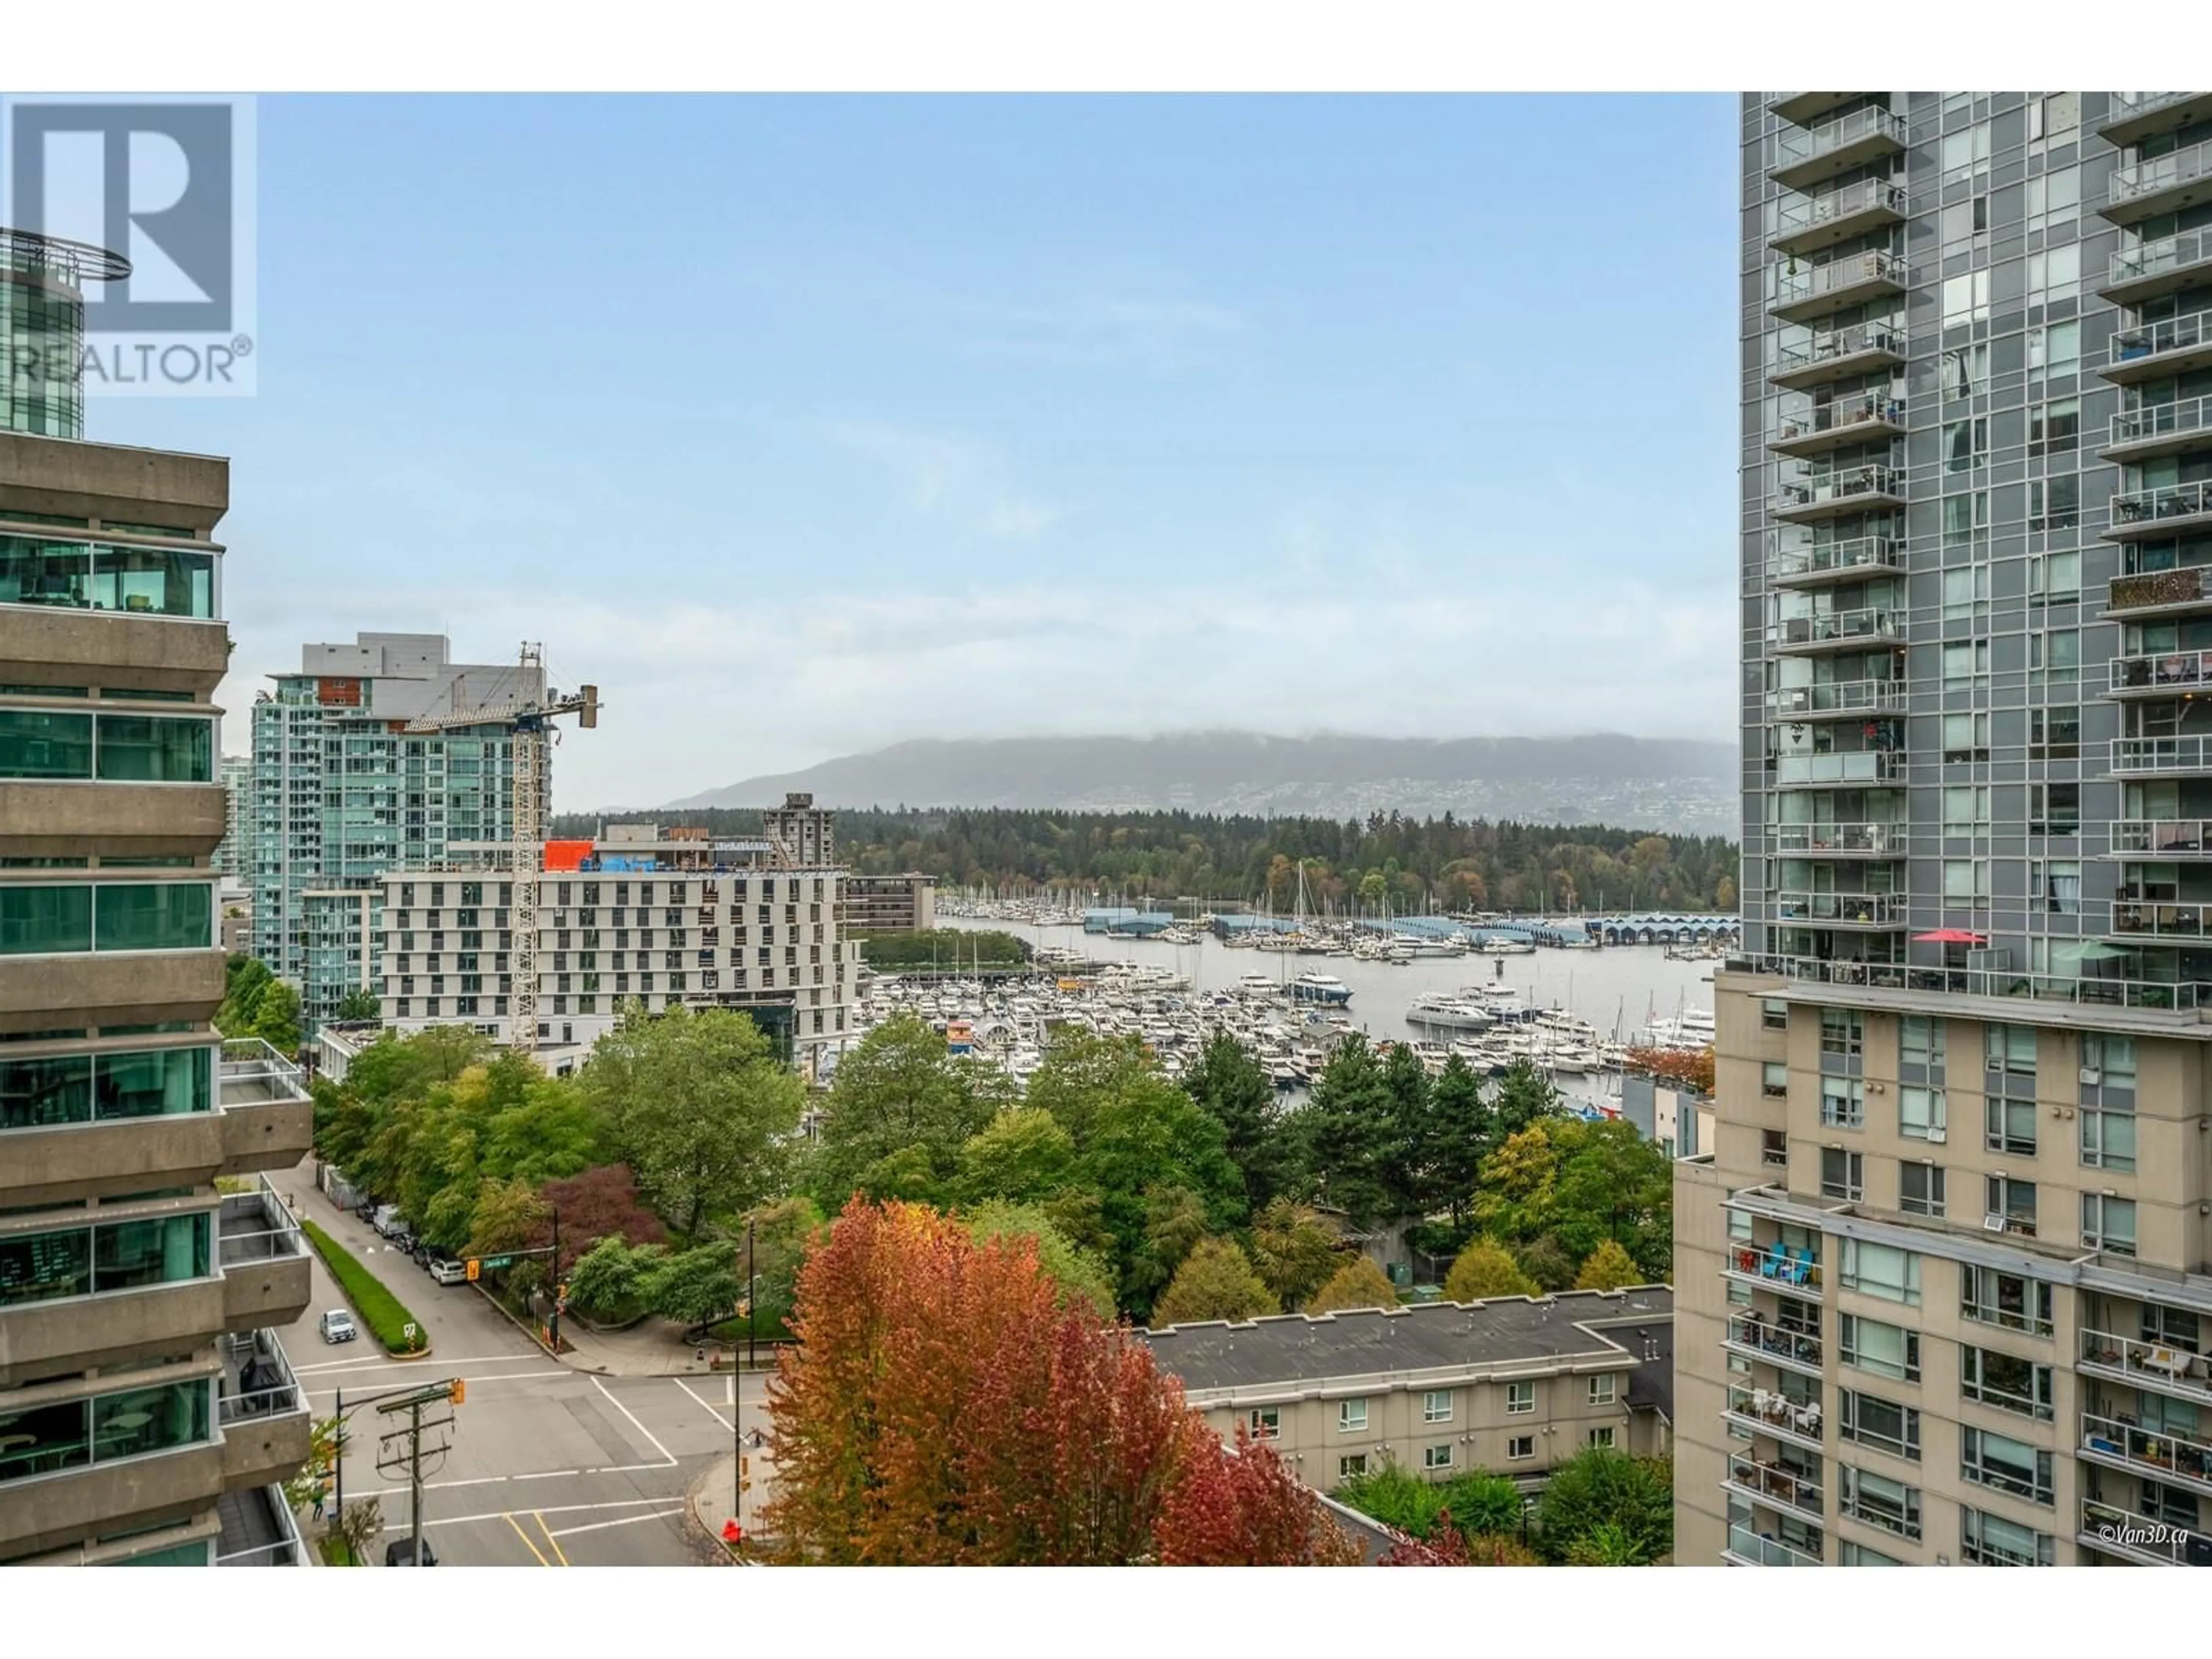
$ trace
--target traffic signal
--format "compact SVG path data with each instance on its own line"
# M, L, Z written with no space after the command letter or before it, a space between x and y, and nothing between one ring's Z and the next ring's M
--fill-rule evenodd
M467 1260L465 1267L466 1279L470 1282L475 1282L479 1279L481 1266L480 1259L471 1258Z
M741 1455L739 1473L742 1477L750 1475L750 1459Z
M451 1403L457 1407L465 1403L465 1379L456 1378L452 1381L449 1395Z

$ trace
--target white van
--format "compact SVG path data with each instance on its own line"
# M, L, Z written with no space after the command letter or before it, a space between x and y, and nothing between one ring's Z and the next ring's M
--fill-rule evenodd
M380 1236L389 1238L397 1232L404 1230L405 1223L396 1206L386 1204L375 1210L371 1218L372 1228Z
M328 1310L321 1317L319 1328L325 1342L332 1344L354 1340L357 1335L357 1329L350 1311L343 1309Z

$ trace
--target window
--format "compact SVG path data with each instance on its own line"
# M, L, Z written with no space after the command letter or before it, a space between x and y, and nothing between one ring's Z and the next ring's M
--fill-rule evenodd
M1449 1442L1428 1445L1424 1448L1424 1468L1430 1471L1449 1470L1454 1465L1454 1446Z
M1942 325L1945 329L1988 320L1990 299L1990 271L1985 269L1946 278L1942 288Z
M2079 758L2081 744L2081 713L2078 706L2056 706L2030 709L2029 758L2044 760ZM2078 866L2074 871L2078 884Z
M1771 1098L1786 1098L1788 1091L1788 1067L1786 1062L1771 1061L1762 1063L1762 1095Z
M203 1048L0 1061L0 1130L49 1127L62 1125L211 1111L214 1108L211 1048Z
M1365 1453L1340 1455L1338 1463L1339 1480L1348 1480L1366 1474L1368 1461Z
M0 778L15 779L206 783L213 781L214 723L206 719L8 709L0 711Z
M2080 784L2031 784L2029 788L2031 834L2039 836L2074 836L2079 832L2080 813Z
M1899 1133L1906 1138L1940 1142L1947 1137L1947 1097L1944 1090L1908 1085L1899 1088Z
M2081 244L2075 241L2051 247L2042 253L2027 256L2027 301L2032 305L2077 297L2081 288Z
M1789 1024L1789 1006L1785 1000L1770 998L1761 1000L1761 1023L1763 1030L1786 1030Z
M1509 1437L1507 1444L1507 1456L1509 1461L1524 1461L1533 1458L1534 1449L1534 1438L1532 1435Z
M2036 1072L2037 1029L2029 1025L1992 1024L1985 1027L1985 1058L1987 1070L1992 1073L2004 1072L2014 1076L2033 1079Z
M1864 1294L1910 1305L1918 1305L1921 1293L1921 1263L1919 1255L1895 1247L1847 1237L1841 1242L1841 1284Z
M1339 1411L1339 1429L1340 1432L1352 1433L1365 1432L1368 1425L1368 1401L1364 1398L1340 1401Z
M1838 1540L1838 1559L1841 1565L1848 1567L1893 1567L1905 1565L1902 1561L1863 1545L1846 1540Z
M1944 426L1942 439L1946 472L1966 472L1987 464L1988 453L1987 422L1984 418L1977 417L1950 422ZM1947 579L1957 572L1946 572Z
M1842 1514L1914 1540L1921 1537L1921 1493L1918 1489L1881 1475L1839 1465L1840 1508Z
M1984 1099L1985 1150L2033 1157L2037 1148L2036 1103L2031 1099L2011 1099L1992 1097Z
M1948 714L1942 717L1943 759L1947 763L1985 760L1989 757L1990 725L1988 713Z
M1990 904L1989 861L1985 860L1951 860L1944 861L1942 866L1944 898L1948 904L1962 907L1985 908Z
M1588 1431L1586 1443L1593 1447L1613 1448L1615 1444L1615 1429L1609 1425L1592 1429Z
M1870 1395L1847 1390L1840 1392L1839 1437L1916 1462L1920 1458L1920 1414L1917 1409Z
M2005 1353L1961 1346L1961 1395L1994 1407L2043 1420L2051 1420L2054 1415L2053 1368Z
M1863 1127L1863 1083L1860 1079L1824 1076L1821 1079L1820 1123L1828 1127L1857 1128Z
M206 1278L211 1273L212 1216L205 1212L35 1233L0 1235L0 1307L61 1298L106 1294Z
M2029 410L2028 452L2032 457L2075 452L2079 447L2080 400L2073 397L2049 401Z
M1788 1161L1787 1139L1786 1130L1761 1130L1761 1150L1762 1164L1768 1166L1786 1167Z
M2053 1334L2052 1290L2049 1283L1984 1267L1961 1266L1962 1316L1967 1319L2045 1336Z
M2062 551L2030 556L2027 564L2029 604L2034 606L2078 604L2081 584L2079 551Z
M1917 1382L1920 1375L1920 1337L1917 1331L1857 1316L1844 1315L1839 1317L1838 1353L1844 1364L1905 1382Z
M1855 1056L1862 1053L1863 1042L1863 1021L1857 1010L1824 1008L1821 1012L1821 1052L1825 1054Z
M1276 1407L1255 1408L1249 1414L1249 1436L1255 1440L1274 1439L1279 1437L1279 1408Z
M2067 321L2027 331L2028 364L2031 379L2074 374L2079 368L2079 322Z
M213 1431L212 1389L206 1379L196 1379L0 1412L0 1442L9 1449L0 1454L0 1483L151 1453L209 1443Z
M1942 797L1943 811L1942 834L1948 838L1987 837L1990 830L1990 792L1989 786L1955 786L1944 788ZM1918 1019L1923 1028L1929 1022L1923 1017L1907 1017Z
M2081 1197L2081 1243L2084 1248L2101 1250L2110 1254L2132 1257L2136 1254L2136 1218L2135 1200L2086 1193Z
M2134 1038L2106 1035L2085 1035L2081 1040L2081 1060L2083 1085L2101 1088L2107 1103L2117 1091L2132 1097L2136 1085L2136 1055Z
M2083 1106L2078 1114L2079 1160L2082 1166L2131 1173L2136 1168L2136 1124L2132 1110L2111 1110Z
M1978 532L1986 532L1989 523L1987 491L1977 490L1946 495L1941 502L1942 540L1946 546L1966 546L1973 542Z
M1946 1213L1945 1170L1942 1166L1906 1161L1899 1165L1899 1209L1905 1212L1941 1219Z
M2081 500L2081 481L2078 474L2069 473L2040 480L2029 480L2028 528L2033 532L2071 528L2079 523ZM2069 662L2063 666L2053 663L2051 672L2074 672L2077 665ZM2045 666L2033 657L2034 635L2031 635L2031 668Z
M1617 1379L1612 1373L1588 1377L1587 1393L1589 1404L1593 1407L1609 1407L1615 1403L1617 1396Z
M1985 1215L1992 1219L2002 1218L2005 1231L2033 1237L2036 1234L2037 1188L2034 1182L2004 1176L1991 1176L1985 1178Z
M1506 1391L1506 1410L1509 1414L1525 1414L1535 1411L1535 1383L1532 1381L1508 1382Z
M1820 1182L1822 1196L1855 1202L1863 1197L1863 1158L1859 1152L1834 1148L1822 1148L1820 1157Z
M2053 1502L2052 1454L2006 1436L1970 1427L1960 1428L1962 1480L2045 1504Z
M1450 1390L1431 1390L1425 1392L1423 1401L1423 1417L1425 1422L1431 1424L1450 1422L1453 1417L1453 1396Z
M1962 1509L1961 1559L1967 1563L1988 1566L2037 1566L2055 1565L2055 1539L2001 1517L1969 1509Z

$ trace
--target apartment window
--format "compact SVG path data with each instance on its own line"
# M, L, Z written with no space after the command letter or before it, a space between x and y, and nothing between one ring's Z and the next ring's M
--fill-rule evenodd
M1863 1043L1863 1021L1858 1011L1849 1009L1825 1008L1821 1012L1821 1052L1825 1054L1856 1056L1862 1053Z
M1450 1390L1432 1390L1425 1392L1423 1398L1423 1421L1431 1424L1449 1422L1453 1415L1453 1397Z
M2027 359L2031 380L2073 374L2079 369L2080 328L2079 321L2065 321L2027 331Z
M1908 1161L1899 1164L1899 1209L1906 1213L1942 1219L1946 1214L1945 1171L1942 1166Z
M1254 1408L1249 1413L1249 1426L1250 1437L1255 1440L1271 1440L1279 1437L1279 1407Z
M1847 1540L1838 1540L1838 1564L1846 1567L1894 1567L1905 1565L1902 1561L1864 1545Z
M1986 1070L2032 1079L2036 1071L2038 1035L2036 1028L2031 1025L1992 1024L1985 1027Z
M2029 758L2045 760L2079 758L2081 744L2081 714L2078 706L2055 706L2029 710Z
M1899 1022L1899 1055L1902 1065L1937 1070L1945 1064L1947 1023L1941 1018L1925 1016L1904 1016ZM1982 821L1986 821L1986 789L1972 792L1983 797ZM1946 791L1947 796L1956 792Z
M1949 860L1942 864L1943 893L1946 902L1955 907L1985 908L1990 904L1989 861L1985 860Z
M1987 713L1948 714L1942 717L1943 761L1955 763L1984 760L1989 757L1990 718ZM1947 648L1947 678L1950 647ZM1984 665L1986 659L1976 659Z
M1789 1006L1785 1000L1770 998L1761 1000L1761 1024L1764 1030L1787 1031L1789 1022Z
M1920 1461L1920 1414L1917 1409L1864 1393L1845 1390L1839 1392L1839 1437L1912 1462Z
M2133 1038L2105 1035L2088 1035L2081 1039L2081 1061L2082 1086L2100 1090L2104 1102L2110 1105L2115 1094L2124 1094L2131 1100L2136 1088L2136 1054Z
M2082 1194L2081 1241L2082 1247L2132 1258L2136 1253L2136 1208L2135 1200L2094 1194Z
M1365 1432L1368 1425L1368 1401L1364 1399L1340 1401L1339 1413L1339 1428L1340 1432L1360 1433Z
M2029 254L2027 260L2027 301L2032 305L2078 297L2081 288L2081 243L2072 242L2051 247L2040 254Z
M1820 1157L1821 1196L1856 1202L1863 1197L1863 1158L1859 1152L1833 1148L1822 1148Z
M2046 1505L2053 1501L2052 1454L2006 1436L1970 1427L1961 1427L1961 1479Z
M1788 1161L1787 1136L1785 1130L1761 1130L1761 1148L1762 1164L1768 1166L1786 1167Z
M1976 417L1946 422L1942 434L1946 471L1953 473L1966 472L1987 465L1988 453L1987 422L1982 417ZM1946 572L1946 595L1948 599L1948 577L1960 572Z
M103 1295L205 1278L211 1273L212 1216L204 1212L29 1234L0 1235L0 1307L58 1298Z
M1973 542L1978 533L1985 532L1989 525L1988 495L1985 490L1970 490L1945 496L1942 501L1942 531L1945 546L1967 546Z
M2079 1109L2079 1162L2084 1166L2130 1173L2136 1170L2136 1122L2132 1110L2100 1109L2085 1106Z
M1922 1531L1922 1495L1920 1490L1882 1475L1839 1465L1840 1510L1844 1515L1893 1533L1908 1540L1918 1540Z
M2075 452L2079 447L2080 401L2076 397L2052 400L2029 410L2028 452L2032 457Z
M2078 860L2038 860L2029 861L2031 908L2054 914L2075 915L2080 912L2081 866Z
M2004 1230L2033 1237L2036 1232L2037 1188L2034 1182L2005 1176L1991 1176L1985 1178L1985 1216L1993 1220L2002 1219Z
M2062 605L2077 603L2081 593L2080 555L2076 550L2030 556L2027 564L2029 604L2033 606Z
M1841 1315L1838 1322L1838 1355L1845 1364L1908 1382L1918 1382L1920 1375L1920 1336L1917 1331L1854 1315Z
M2003 1518L1968 1508L1961 1510L1961 1559L1967 1563L1987 1566L2049 1566L2056 1564L2055 1538Z
M1841 1282L1844 1286L1864 1294L1910 1305L1918 1305L1921 1294L1921 1260L1917 1254L1895 1247L1847 1237L1841 1241Z
M1340 1455L1338 1461L1339 1480L1348 1480L1367 1474L1368 1459L1365 1453Z
M1990 272L1985 269L1946 278L1942 288L1942 325L1945 329L1989 320Z
M1989 348L1986 342L1944 351L1942 361L1946 397L1955 400L1972 397L1978 386L1986 390L1989 381Z
M1823 1126L1857 1129L1863 1126L1863 1082L1859 1079L1824 1076L1821 1079L1820 1121Z
M1588 1432L1585 1443L1591 1447L1613 1448L1616 1443L1616 1430L1609 1425L1590 1429Z
M1590 1376L1587 1381L1588 1403L1593 1407L1610 1407L1615 1403L1617 1396L1616 1377L1611 1374Z
M214 1109L211 1048L203 1048L0 1061L0 1130L49 1127L70 1124L206 1112Z
M2081 481L2079 474L2069 473L2028 482L2028 528L2032 531L2061 530L2078 526L2081 503ZM2044 662L2037 659L2034 635L2031 635L2031 669L2047 668L2053 673L2074 673L2078 667L2078 642L2069 647L2075 660Z
M1942 833L1947 838L1986 837L1990 833L1990 791L1987 786L1960 786L1946 787L1942 792ZM1924 1026L1928 1022L1923 1017L1920 1023Z
M1508 1382L1506 1389L1506 1410L1509 1414L1525 1414L1535 1411L1535 1383L1532 1381Z
M2053 1334L2052 1290L2049 1283L1974 1266L1961 1266L1962 1316L1966 1319L2045 1336Z
M1942 648L1941 665L1943 682L1947 688L1962 688L1986 679L1990 671L1989 647L1986 641L1965 641L1945 643ZM1971 746L1972 716L1947 717L1947 738L1954 729L1969 734L1960 747ZM1967 722L1954 728L1952 719Z
M2030 784L2030 834L2048 836L2078 835L2080 821L2080 785L2076 783Z
M215 724L210 720L10 709L0 711L0 778L33 780L94 780L139 782L212 782Z
M2037 1148L2037 1108L2033 1099L2018 1099L1991 1097L1984 1100L1985 1150L2033 1157Z
M2053 1368L2002 1352L1961 1346L1961 1395L1986 1405L2041 1420L2051 1420L2054 1416Z
M1534 1454L1534 1437L1531 1436L1517 1436L1510 1437L1507 1443L1507 1456L1509 1461L1526 1461L1533 1458Z
M1763 1096L1771 1098L1786 1098L1788 1091L1788 1069L1786 1062L1763 1062L1761 1091Z
M1904 1085L1898 1091L1899 1133L1905 1138L1939 1142L1945 1139L1947 1133L1947 1098L1945 1090Z
M212 1388L204 1378L33 1406L0 1414L0 1438L9 1449L0 1454L0 1482L25 1479L146 1454L209 1443L213 1436Z
M1454 1464L1454 1446L1449 1442L1428 1445L1424 1448L1424 1468L1431 1472L1450 1470Z
M0 956L13 955L206 949L213 943L214 888L206 881L195 883L141 883L0 887Z

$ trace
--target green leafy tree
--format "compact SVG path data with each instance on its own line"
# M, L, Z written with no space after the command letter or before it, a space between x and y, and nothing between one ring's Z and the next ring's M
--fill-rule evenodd
M297 991L283 980L272 980L261 990L252 1018L252 1032L279 1054L289 1057L297 1052L301 1044L301 1004Z
M1222 1320L1238 1322L1282 1311L1274 1295L1253 1270L1249 1260L1231 1240L1206 1238L1193 1249L1152 1310L1152 1324L1156 1328L1175 1324Z
M1285 1198L1273 1199L1255 1218L1251 1231L1251 1257L1256 1271L1286 1307L1295 1307L1305 1302L1335 1274L1340 1264L1337 1234L1316 1211Z
M1329 1496L1382 1523L1418 1539L1427 1539L1434 1529L1444 1504L1444 1489L1405 1468L1388 1455L1364 1473L1339 1482Z
M227 1036L242 1037L253 1036L259 1002L267 988L276 981L266 963L247 955L239 954L227 957L225 994L214 1019L215 1027Z
M1644 1544L1625 1527L1612 1522L1599 1523L1568 1546L1565 1559L1567 1565L1581 1566L1640 1566L1652 1565Z
M710 1217L734 1215L781 1190L788 1158L787 1139L796 1129L805 1104L805 1085L778 1060L766 1036L744 1015L717 1009L694 1013L678 1006L656 1017L633 1011L597 1043L582 1078L586 1090L606 1115L617 1146L636 1176L640 1188L678 1233L695 1236Z
M958 1186L965 1200L971 1204L1000 1199L1019 1204L1047 1198L1067 1184L1073 1176L1076 1156L1073 1140L1047 1110L1024 1106L1003 1111L983 1130L966 1141L961 1151Z
M1511 1252L1522 1272L1544 1292L1556 1292L1571 1288L1580 1268L1578 1263L1554 1237L1542 1237L1524 1243Z
M1293 1115L1304 1189L1316 1201L1343 1211L1354 1228L1364 1229L1393 1206L1379 1174L1395 1108L1380 1065L1364 1037L1354 1033L1334 1048L1308 1103Z
M587 1319L617 1320L636 1311L645 1301L641 1285L647 1270L665 1255L659 1246L634 1247L620 1235L604 1237L576 1261L568 1277L570 1304Z
M1389 1278L1364 1255L1352 1258L1315 1293L1302 1310L1310 1315L1364 1309L1390 1310L1399 1305L1399 1297Z
M1522 1524L1524 1504L1521 1491L1512 1479L1476 1468L1451 1479L1441 1488L1443 1506L1456 1524L1471 1535L1503 1534L1516 1532Z
M1196 1065L1183 1073L1182 1085L1198 1104L1224 1127L1225 1153L1243 1175L1248 1210L1256 1215L1284 1189L1291 1178L1292 1153L1283 1130L1273 1085L1249 1050L1227 1030L1217 1030L1208 1041Z
M1554 1082L1526 1058L1516 1059L1495 1084L1492 1103L1492 1135L1498 1144L1537 1123L1559 1115L1564 1111L1564 1098Z
M1481 1081L1457 1053L1452 1054L1430 1090L1431 1161L1434 1199L1446 1207L1455 1229L1467 1224L1482 1161L1492 1149L1494 1117L1483 1095Z
M1469 1244L1452 1265L1443 1288L1445 1298L1456 1304L1489 1298L1534 1296L1539 1288L1522 1273L1505 1249L1486 1239L1479 1238Z
M336 1012L336 1019L348 1022L374 1020L380 1016L380 1001L375 993L365 988L356 987L348 990L340 1000Z
M1011 1083L996 1067L950 1056L944 1038L917 1018L902 1014L874 1028L838 1063L812 1175L817 1197L826 1208L839 1207L856 1190L879 1200L902 1197L942 1206L956 1195L964 1149L1012 1099Z
M979 1244L1000 1238L1025 1237L1035 1241L1039 1265L1056 1283L1058 1304L1066 1307L1079 1301L1093 1310L1102 1322L1112 1322L1116 1313L1114 1285L1107 1266L1095 1255L1073 1245L1039 1207L996 1200L978 1206L963 1218L971 1236Z
M1515 1243L1543 1236L1552 1231L1560 1154L1547 1125L1540 1122L1510 1135L1485 1163L1474 1208L1474 1219L1487 1236Z
M1633 1261L1618 1243L1607 1238L1585 1261L1575 1282L1575 1289L1608 1291L1640 1283L1641 1276Z
M1623 1547L1608 1533L1600 1543L1601 1528L1616 1528L1625 1538L1625 1547L1649 1563L1668 1556L1673 1548L1673 1479L1668 1460L1636 1458L1612 1448L1589 1445L1550 1474L1537 1509L1542 1553L1552 1562L1567 1562L1578 1547Z
M495 1255L525 1248L546 1212L543 1202L525 1182L511 1179L484 1182L477 1192L472 1209L465 1252L473 1256Z
M1423 1214L1437 1195L1435 1184L1436 1133L1432 1118L1432 1085L1423 1062L1407 1043L1395 1043L1382 1069L1383 1087L1391 1106L1376 1160L1375 1176L1383 1195L1384 1213L1393 1218Z
M723 1238L656 1258L645 1267L639 1279L638 1290L653 1312L690 1327L709 1324L734 1317L744 1289L738 1243Z

